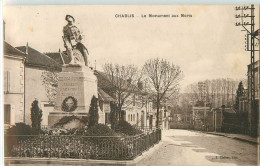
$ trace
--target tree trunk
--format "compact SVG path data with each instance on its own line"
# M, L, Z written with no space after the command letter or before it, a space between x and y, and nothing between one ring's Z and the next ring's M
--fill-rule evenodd
M157 102L157 109L156 122L156 128L159 128L159 113L160 105L158 100Z

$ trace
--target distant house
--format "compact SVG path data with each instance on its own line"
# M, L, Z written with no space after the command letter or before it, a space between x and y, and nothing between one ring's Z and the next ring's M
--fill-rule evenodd
M260 60L259 60L255 62L253 67L254 79L255 77L254 81L255 85L254 89L255 101L255 105L256 107L254 111L252 111L251 106L251 95L253 95L252 92L253 87L251 85L252 80L251 79L251 64L248 65L248 114L249 130L251 134L251 135L255 135L258 133L259 136L260 134L260 127L259 123L260 119L254 117L259 117L259 92L258 92L260 80L259 74L259 70Z
M5 41L4 42L4 59L3 57L4 63L4 119L5 129L16 123L23 122L24 122L24 83L24 69L25 53L15 48Z
M219 108L212 108L209 113L208 112L207 119L208 131L214 131L221 132L224 115L223 117L223 110ZM227 110L228 111L229 111L228 107Z
M239 99L239 106L238 113L248 113L248 90L246 89L243 90L243 94Z
M105 124L107 125L111 125L110 118L110 111L111 111L110 107L110 103L115 101L115 99L110 96L106 93L100 88L98 88L98 94L99 104L101 111L105 113Z
M207 117L210 111L210 107L192 107L192 113L193 125L196 130L201 130L205 129L206 125L208 125Z
M141 127L149 126L149 124L150 124L148 119L152 112L152 101L148 96L141 88L140 84L133 93L129 96L125 102L125 103L122 108L123 114L123 119L133 125ZM106 124L110 124L110 102L114 102L117 100L111 96L114 94L110 94L110 91L113 86L109 81L105 73L99 71L95 71L95 75L97 76L99 89L100 99L104 104L101 104L101 109L103 108L105 112L105 117ZM104 97L101 96L103 95Z

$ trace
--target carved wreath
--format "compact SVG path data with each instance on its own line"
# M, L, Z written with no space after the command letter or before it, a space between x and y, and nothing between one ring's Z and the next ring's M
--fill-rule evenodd
M78 102L77 99L72 96L69 96L65 98L62 103L62 110L66 112L70 112L74 111L77 107Z

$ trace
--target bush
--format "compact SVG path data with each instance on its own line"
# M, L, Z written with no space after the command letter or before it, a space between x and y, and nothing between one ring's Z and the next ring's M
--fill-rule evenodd
M42 111L39 106L38 104L39 104L36 98L31 105L32 106L31 109L31 114L32 130L33 134L40 134L41 132L41 127L42 115Z
M120 120L116 126L115 129L115 131L121 133L131 136L135 135L142 134L142 131L133 127L132 125L124 120Z
M94 159L123 159L129 156L131 156L131 151L128 146L130 146L124 141L126 139L107 126L103 124L96 124L88 129L88 131L84 134L88 136L94 136L92 137L87 137L87 140L91 142L94 147L95 147L91 153L91 158Z
M71 116L65 116L60 119L57 123L55 123L53 127L56 128L62 127L71 121L76 119L80 121L82 124L87 125L88 125L89 120L87 116L78 117L78 116L73 115Z
M111 129L107 126L103 124L97 124L89 128L87 132L83 135L92 136L115 136L117 135L115 131Z
M26 125L25 123L16 123L15 126L14 126L7 130L7 135L31 135L32 133L32 129L30 125Z
M97 106L98 99L94 96L93 95L91 102L89 112L89 125L90 127L95 125L98 124L99 117L98 112L98 104Z
M19 139L19 135L31 135L32 133L32 129L30 125L26 125L25 123L16 123L15 126L14 126L7 130L7 134L5 136L5 146L6 144L5 149L5 156L10 156L12 151L13 146L17 144Z

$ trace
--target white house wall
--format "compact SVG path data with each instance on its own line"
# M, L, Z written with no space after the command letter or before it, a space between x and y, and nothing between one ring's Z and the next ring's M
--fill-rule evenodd
M25 120L26 124L31 124L30 113L31 106L32 102L36 99L38 100L40 105L42 105L42 103L47 103L48 101L44 85L42 84L42 80L41 76L43 71L45 71L39 69L26 67L25 70L25 112ZM43 118L48 117L48 115L44 115L49 113L49 109L46 113L43 107L42 109L43 113ZM43 121L45 123L46 120L44 118Z
M10 125L14 125L16 123L23 122L23 117L24 111L23 113L24 107L24 73L24 69L23 60L20 58L10 57L6 54L4 57L4 73L6 77L4 79L4 86L8 87L8 88L4 90L9 90L4 92L4 104L10 104L11 108L10 115ZM6 74L8 71L8 77Z

